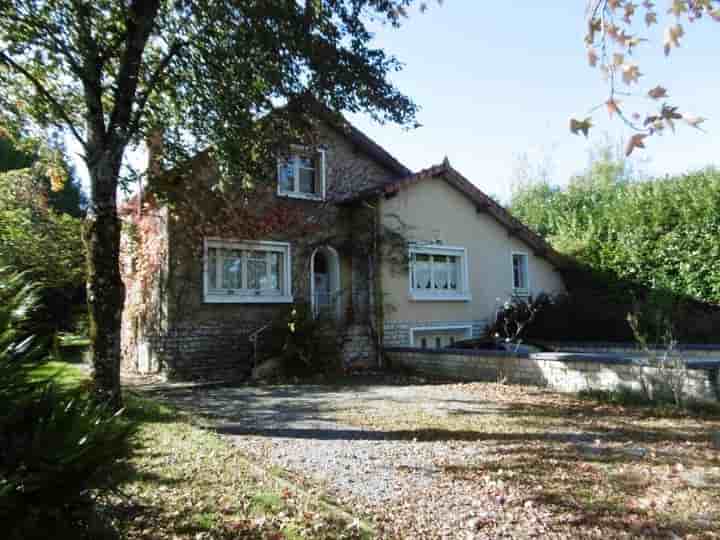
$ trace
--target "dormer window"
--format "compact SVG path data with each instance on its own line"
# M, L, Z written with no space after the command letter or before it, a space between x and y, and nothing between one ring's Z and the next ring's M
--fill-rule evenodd
M323 150L315 152L302 150L285 157L278 160L278 195L282 196L318 200L323 200L325 195L325 154Z

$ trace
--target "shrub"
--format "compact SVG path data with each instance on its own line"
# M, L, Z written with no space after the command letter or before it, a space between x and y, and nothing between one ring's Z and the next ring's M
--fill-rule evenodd
M131 453L131 436L134 428L121 414L93 401L89 394L81 389L62 389L50 380L37 380L32 376L39 359L47 354L47 341L28 334L25 326L37 306L37 288L23 283L20 276L0 275L0 520L5 538L47 538L50 530L54 537L95 538L103 535L97 508L98 499L112 487L120 464Z
M281 357L283 366L283 374L287 376L306 376L320 373L333 374L341 369L339 336L336 322L330 319L313 317L311 307L305 304L296 304L274 321L264 338L263 352L265 357Z
M494 321L486 330L487 335L493 339L518 346L521 344L528 326L532 324L538 314L552 304L552 299L546 294L541 294L535 297L531 296L527 298L513 296L504 302L496 311Z
M533 183L522 187L513 194L511 209L514 214L545 237L558 250L572 256L596 270L610 272L622 279L655 288L662 288L677 294L720 305L720 215L717 211L720 200L720 170L708 169L680 176L652 179L641 181L632 178L623 162L606 153L593 163L585 174L574 178L564 187L552 187L545 182Z
M671 317L674 305L673 296L660 292L652 292L645 301L644 306L636 306L635 310L627 315L627 320L637 343L647 356L651 366L657 367L658 373L657 380L649 380L641 370L640 375L643 391L650 400L656 400L663 393L670 394L676 406L681 407L685 404L685 387L687 380L687 368L686 361L677 349L677 341L674 336L673 322Z

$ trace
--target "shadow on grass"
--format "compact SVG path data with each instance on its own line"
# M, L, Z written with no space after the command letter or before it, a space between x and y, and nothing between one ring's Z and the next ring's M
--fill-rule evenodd
M165 403L161 403L152 399L130 392L125 392L124 396L126 409L125 410L125 416L131 421L138 423L168 423L182 421L186 417L174 407Z

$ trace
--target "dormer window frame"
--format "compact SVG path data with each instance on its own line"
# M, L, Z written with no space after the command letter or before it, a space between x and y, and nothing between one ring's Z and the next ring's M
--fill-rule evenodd
M293 198L317 201L324 201L326 197L326 150L322 147L315 148L297 145L292 145L289 150L289 153L285 156L278 157L277 164L277 196L282 197ZM315 164L314 172L320 175L319 181L320 193L315 193L303 192L300 188L300 181L301 157L312 157ZM288 161L292 161L294 169L293 182L293 187L292 191L283 189L281 183L281 176L283 167Z

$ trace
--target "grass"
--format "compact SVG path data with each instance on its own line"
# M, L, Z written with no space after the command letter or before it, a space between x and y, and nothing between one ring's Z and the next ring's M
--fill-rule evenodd
M32 370L30 377L34 382L51 381L61 390L72 391L81 390L84 385L88 380L88 373L75 365L60 361L51 361L40 364Z
M338 421L365 428L384 431L389 439L443 442L453 446L462 444L473 450L466 461L440 463L444 475L456 485L465 483L478 494L482 486L501 486L509 499L528 501L529 507L550 513L553 533L565 538L590 536L621 537L628 530L635 536L666 538L675 535L698 538L718 538L715 525L720 522L720 452L712 447L710 433L720 429L720 417L705 409L702 416L676 409L662 413L661 409L625 405L560 395L535 388L485 383L462 384L468 400L483 404L482 410L456 411L429 407L434 394L439 399L457 387L427 386L427 402L382 401L338 413Z
M281 487L266 478L260 478L244 456L225 439L196 425L193 418L171 407L129 392L125 392L126 415L138 424L136 452L123 474L120 493L109 496L106 501L107 513L124 539L188 539L271 538L337 539L368 538L367 533L328 510L326 505L301 491ZM49 362L36 368L32 376L37 380L51 379L68 392L82 391L88 379L87 373L74 366L58 362Z

